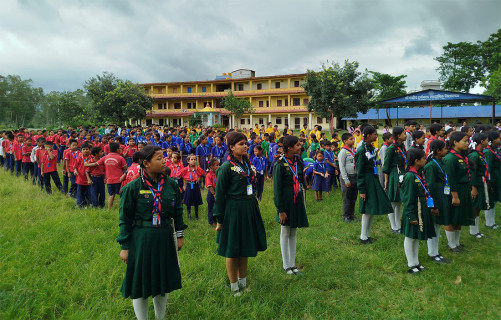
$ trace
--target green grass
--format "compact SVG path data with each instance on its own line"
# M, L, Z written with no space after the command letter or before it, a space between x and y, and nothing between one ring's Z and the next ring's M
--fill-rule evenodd
M358 243L360 221L346 225L341 219L341 199L339 191L332 193L321 203L315 202L312 191L307 194L307 210L311 227L298 230L297 265L304 266L304 277L290 277L283 273L279 243L279 226L276 222L271 183L267 181L261 209L267 233L268 250L250 259L248 281L251 290L237 299L230 296L223 258L216 255L215 232L206 223L206 205L201 208L202 220L186 222L189 226L185 236L185 245L180 254L183 288L169 295L167 310L168 317L174 319L213 318L224 319L298 319L499 319L501 315L500 285L501 281L500 261L501 232L481 227L487 238L480 240L469 237L467 229L462 232L462 243L469 249L466 253L453 255L446 250L446 242L443 229L440 250L452 263L448 265L436 265L428 260L426 244L420 243L420 260L429 270L417 276L408 275L403 247L403 237L389 232L389 222L386 216L375 217L372 236L378 239L373 245L363 246ZM131 301L122 298L119 291L125 268L119 257L120 246L115 242L118 231L118 201L112 210L76 209L75 200L58 194L48 195L20 179L12 177L1 170L0 177L0 319L133 319L134 315ZM150 302L150 318L154 317Z

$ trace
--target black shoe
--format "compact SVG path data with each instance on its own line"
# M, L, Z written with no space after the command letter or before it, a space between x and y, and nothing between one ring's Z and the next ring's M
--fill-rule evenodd
M453 248L449 248L450 251L454 253L461 253L462 251L457 247Z
M349 218L344 218L344 222L349 223L351 223L353 220Z
M434 261L434 262L438 264L442 264L443 263L440 257L440 255L435 255L437 256L430 256L430 259Z
M365 244L371 244L372 242L371 243L370 238L369 238L365 240L359 239L361 244L367 245Z
M391 228L391 233L398 234L401 232L397 229L398 230L392 229Z
M414 275L415 275L421 272L421 271L418 266L414 266L414 267L409 268L408 273Z
M499 228L499 226L495 224L491 226L485 226L488 228L495 230Z
M377 239L370 237L368 239L371 244L375 242Z
M295 274L293 275L299 276L303 274L297 267L293 267L289 269Z
M438 255L442 263L446 264L450 263L450 260L449 260L445 258L439 253L439 255Z
M478 239L484 238L484 234L483 234L479 232L479 233L472 235L474 237Z
M417 267L418 267L420 271L424 271L427 269L425 267L420 264L418 264Z

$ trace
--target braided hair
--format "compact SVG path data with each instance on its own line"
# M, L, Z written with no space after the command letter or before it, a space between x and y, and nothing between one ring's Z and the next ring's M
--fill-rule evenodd
M238 142L243 141L247 141L246 137L243 133L234 131L227 134L226 137L227 142L228 146L228 150L230 159L235 163L237 162L236 158L234 157L233 152L230 147L235 146ZM247 156L243 156L242 159L247 165L249 169L251 168L252 164ZM254 176L254 171L250 170L250 177L253 178ZM238 173L243 177L246 175L242 172Z
M430 143L429 148L430 152L427 158L427 160L428 162L432 160L437 151L442 150L446 145L444 141L440 140L432 140Z

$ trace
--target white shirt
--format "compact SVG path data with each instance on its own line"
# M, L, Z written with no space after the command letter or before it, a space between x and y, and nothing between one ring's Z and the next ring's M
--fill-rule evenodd
M32 163L36 163L37 161L36 156L36 152L39 147L38 146L37 144L33 149L30 156L30 159Z
M0 156L3 157L3 150L2 143L4 139L3 137L1 138L0 139Z

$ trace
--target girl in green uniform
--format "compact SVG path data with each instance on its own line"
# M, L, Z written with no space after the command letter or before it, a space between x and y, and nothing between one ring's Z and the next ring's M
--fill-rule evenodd
M382 215L387 214L393 211L391 204L387 196L378 180L377 151L372 144L378 138L376 129L369 125L364 130L363 135L364 141L358 148L355 157L355 162L357 173L357 187L360 193L359 210L362 216L360 242L363 244L369 244L375 240L370 237L370 230L374 215Z
M388 214L391 226L391 232L395 233L399 233L401 224L400 217L401 204L402 206L400 183L401 183L406 170L407 160L406 155L407 151L404 144L407 138L404 128L400 127L394 127L393 130L394 143L389 146L386 151L382 171L383 169L385 179L384 188L393 208L393 212Z
M161 148L156 146L146 146L141 153L141 166L140 177L127 184L122 190L119 217L120 232L117 240L121 246L120 258L127 264L126 272L121 291L124 298L131 297L137 319L148 319L148 297L152 295L156 319L163 319L166 307L167 293L181 288L181 277L176 250L180 250L184 243L183 237L186 227L182 218L182 202L177 182L163 174L165 167L164 158ZM171 220L173 218L176 231L177 243L173 236L173 231Z
M451 251L457 253L461 252L463 247L459 242L461 230L461 226L468 226L474 224L474 219L472 198L476 198L477 194L476 188L471 188L471 175L468 158L466 156L469 144L467 133L459 132L452 132L448 142L448 147L450 151L443 159L444 168L449 180L450 190L451 195L449 195L450 201L449 209L444 212L446 215L445 219L450 224L445 227L449 247Z
M246 143L247 139L244 134L237 132L231 132L226 136L229 149L229 157L218 170L215 194L215 202L213 216L217 220L218 242L218 254L226 258L226 267L232 293L235 297L240 295L240 289L246 288L248 257L255 257L258 251L266 251L266 235L255 192L255 173L247 156L248 147Z
M438 248L440 236L440 229L442 225L449 225L450 223L445 220L448 216L445 212L445 210L449 210L449 198L450 190L449 181L444 168L442 159L448 152L444 141L439 140L433 140L429 145L429 155L424 170L425 179L428 185L429 190L434 201L434 209L437 209L437 214L433 215L432 217L434 221L434 228L436 236L427 240L428 254L432 260L438 263L449 263L450 261L446 259L439 253Z
M481 210L490 210L491 207L495 206L495 203L492 199L492 192L490 191L490 172L486 158L483 151L488 145L488 136L483 133L477 133L472 138L474 149L470 152L468 156L471 172L472 188L476 188L478 195L473 201L475 220L475 224L470 226L470 235L471 235L479 239L485 237L479 230L479 216Z
M404 208L402 218L402 232L405 236L404 243L404 250L408 261L409 273L415 274L425 269L418 261L419 240L426 240L436 236L430 210L434 214L438 214L438 210L434 208L434 202L425 179L420 173L426 162L425 154L423 150L413 148L408 151L407 156L409 168L403 179L402 186L402 199L404 203Z
M500 133L495 129L492 131L488 131L487 133L489 140L488 146L484 149L484 153L490 172L490 185L492 189L492 201L497 202L501 202L501 156L498 151L499 149L500 137ZM495 206L493 205L489 210L485 210L485 223L487 227L493 229L497 229L498 227L495 222Z
M302 145L296 136L289 135L284 137L283 145L284 151L284 155L275 163L273 171L273 180L274 202L277 209L276 221L281 224L280 243L283 262L283 267L287 274L298 275L302 273L295 267L296 241L296 236L297 228L305 227L309 227L304 200L304 189L305 185L303 164L300 158Z

